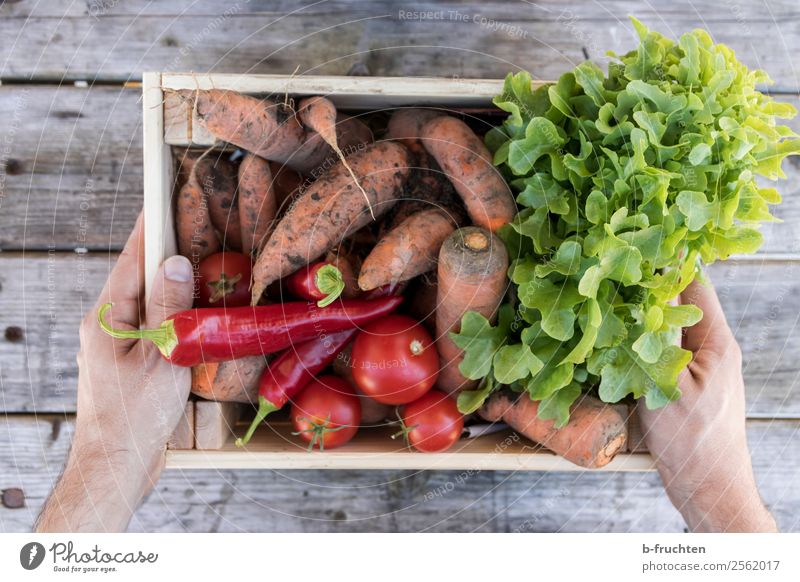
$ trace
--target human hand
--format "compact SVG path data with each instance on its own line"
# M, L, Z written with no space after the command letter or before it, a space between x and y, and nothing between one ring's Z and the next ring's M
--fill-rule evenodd
M76 427L71 449L64 472L47 502L37 523L37 531L124 531L140 500L152 489L164 465L166 443L183 414L190 390L191 378L189 368L174 367L164 360L151 342L113 339L102 331L97 320L98 307L107 302L114 303L106 318L114 328L139 329L141 312L145 314L143 323L148 327L157 327L167 316L192 306L193 275L190 262L184 257L177 256L167 259L156 276L149 301L144 312L143 245L143 221L140 215L127 243L101 293L97 303L84 318L80 327L80 350L77 357L79 371Z
M693 352L693 359L679 379L682 396L662 409L650 410L640 401L637 407L648 449L654 457L668 496L693 531L777 531L775 520L764 506L757 489L746 439L744 386L741 351L727 323L717 295L713 288L694 281L680 296L681 303L698 305L704 313L703 319L693 327L686 329L682 342L684 348Z

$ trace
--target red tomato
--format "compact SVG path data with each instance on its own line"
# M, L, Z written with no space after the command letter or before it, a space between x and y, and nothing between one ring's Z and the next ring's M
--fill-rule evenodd
M211 255L199 264L196 301L196 307L233 307L246 306L250 304L250 293L249 288L251 276L251 261L246 255L234 252L222 252Z
M458 410L456 401L438 390L431 390L417 400L403 407L401 416L408 441L415 449L424 452L442 452L450 448L461 436L464 424L463 416Z
M439 360L431 335L422 325L407 316L399 315L390 315L365 327L354 340L352 352L353 379L363 393L381 403L397 405L412 402L430 390L436 381L439 373Z
M338 447L350 441L357 432L361 419L361 408L360 401L354 390L346 381L331 375L325 375L311 381L302 391L292 404L291 419L296 434L309 443L309 450L315 447L321 450Z

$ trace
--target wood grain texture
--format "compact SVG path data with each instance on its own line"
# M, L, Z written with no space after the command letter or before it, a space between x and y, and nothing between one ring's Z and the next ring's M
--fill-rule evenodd
M21 338L11 333L11 340L0 337L0 369L3 391L0 407L2 411L73 412L77 374L74 358L78 348L78 326L83 313L91 307L116 258L114 254L20 254L2 253L0 259L0 331L14 326L20 328ZM722 300L729 321L743 349L748 400L748 413L752 416L800 418L800 324L800 262L764 262L754 259L750 261L732 261L711 266L710 273Z
M501 78L509 68L526 68L541 78L551 78L585 58L601 60L607 49L626 53L636 40L626 15L633 14L660 31L674 35L700 26L709 30L717 41L731 45L748 65L766 68L777 81L776 89L800 90L797 46L798 6L790 0L733 1L725 3L684 0L656 5L627 0L593 2L548 0L534 3L500 2L447 2L335 1L311 3L257 1L224 3L202 2L149 3L145 1L68 3L24 1L0 5L0 36L13 40L0 73L0 78L47 79L138 79L142 70L215 72L288 73L345 74L355 63L366 65L373 74L412 76L446 74L463 77Z
M92 250L121 249L141 207L143 186L140 90L105 86L85 88L32 85L33 86L0 86L0 116L10 120L7 129L0 129L0 138L9 149L0 189L0 250L88 249ZM784 203L775 208L775 214L785 222L764 225L765 243L760 252L768 254L800 254L800 157L794 155L783 164L788 179L776 184L784 196ZM782 95L781 99L800 107L800 97ZM800 131L799 117L789 123L796 131Z
M248 531L367 532L422 531L461 532L481 531L568 532L644 531L679 532L686 526L665 495L657 473L562 473L421 471L181 471L164 471L160 482L135 515L129 531L185 532ZM19 509L0 508L0 532L28 532L55 479L59 476L73 431L73 422L54 417L15 415L0 420L0 488L22 487L28 504ZM748 432L755 470L762 496L784 531L800 531L800 492L796 486L800 478L800 421L749 421Z

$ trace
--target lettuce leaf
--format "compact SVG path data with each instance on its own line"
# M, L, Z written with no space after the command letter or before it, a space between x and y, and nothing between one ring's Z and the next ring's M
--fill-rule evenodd
M494 104L509 114L502 126L490 130L485 139L497 165L517 195L519 214L500 234L515 259L508 273L512 284L500 323L495 326L475 313L467 313L454 340L466 353L460 369L468 378L485 379L480 388L461 397L462 408L477 409L493 390L508 384L541 402L538 413L562 426L568 422L570 408L581 393L596 390L606 403L628 398L645 398L648 407L660 407L680 396L677 379L692 355L675 344L682 328L696 324L703 315L695 305L674 305L672 300L702 273L701 265L759 249L762 239L758 224L775 220L769 206L781 202L779 192L756 183L759 176L772 180L785 177L780 165L786 156L800 153L798 136L776 119L796 116L795 108L758 91L757 86L770 80L764 71L747 69L727 46L715 44L704 30L689 31L676 42L633 20L640 46L610 64L607 74L592 63L582 63L552 84L532 90L530 73L509 74Z

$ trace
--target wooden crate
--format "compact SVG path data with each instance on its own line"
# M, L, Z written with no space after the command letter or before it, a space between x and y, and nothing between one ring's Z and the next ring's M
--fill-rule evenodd
M419 78L333 77L297 77L269 75L209 75L145 73L143 77L145 263L146 291L149 296L152 281L161 262L177 252L174 224L172 193L173 178L172 146L221 146L193 119L192 110L169 93L179 89L226 89L258 95L326 95L342 110L376 110L415 105L450 107L460 110L491 107L491 100L502 88L502 80ZM512 433L504 432L461 441L448 452L440 454L425 454L407 450L388 437L388 428L363 428L353 441L340 448L323 452L307 452L283 421L262 426L245 449L233 445L235 437L243 434L247 424L239 421L241 406L199 400L187 406L187 413L167 453L167 468L228 469L258 468L273 469L387 469L494 470L581 470L577 466ZM653 470L652 458L638 447L635 451L620 454L605 470L640 471ZM194 434L193 448L186 448L187 434Z

